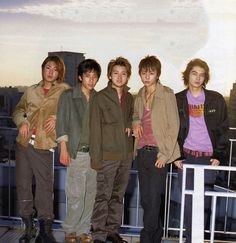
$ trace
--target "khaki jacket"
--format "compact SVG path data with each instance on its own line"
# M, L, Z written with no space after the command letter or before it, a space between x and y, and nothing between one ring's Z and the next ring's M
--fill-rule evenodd
M162 161L162 162L169 163L175 160L180 156L180 152L177 140L179 129L179 117L178 112L175 95L171 89L157 82L157 87L155 95L152 102L151 113L152 129L159 148L159 152L156 158ZM143 86L140 90L135 100L133 119L133 125L140 124L143 116L144 105L145 95L145 89ZM138 140L135 139L134 151L136 156L136 152Z
M44 95L43 88L43 80L40 83L33 85L27 89L19 102L16 107L13 113L13 120L18 128L18 130L23 123L29 123L29 136L25 139L18 134L16 141L24 146L28 146L29 141L31 137L33 130L36 129L36 135L35 140L34 147L38 149L43 149L45 150L50 149L56 146L56 137L55 130L47 134L44 129L45 121L49 118L56 115L57 108L57 104L59 97L63 91L69 88L69 85L65 83L59 83L55 82L50 89L46 95Z

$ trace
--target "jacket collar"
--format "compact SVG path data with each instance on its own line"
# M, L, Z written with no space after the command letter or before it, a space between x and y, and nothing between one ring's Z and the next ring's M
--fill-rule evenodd
M185 98L189 89L184 89L184 90L178 93L179 98ZM208 97L210 93L210 91L204 88L203 89L203 90L205 94L206 97Z
M108 81L107 87L109 90L113 90L116 91L115 88L112 87L112 82L110 81ZM126 85L125 85L123 89L123 90L126 94L128 92L130 88Z
M156 85L156 87L155 98L159 98L163 99L164 95L164 87L159 81ZM143 87L139 90L138 95L142 97L144 100L145 98L145 86Z
M44 83L42 79L37 85L38 86L43 87ZM54 86L58 84L57 80L55 80L52 84L52 86Z
M82 98L83 93L82 95L81 83L77 83L73 89L72 90L72 97L75 98ZM97 92L94 90L93 89L90 95L91 95L91 97Z

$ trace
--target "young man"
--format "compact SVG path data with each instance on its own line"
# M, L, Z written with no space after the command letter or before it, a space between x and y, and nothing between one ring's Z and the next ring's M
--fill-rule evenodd
M131 66L127 59L119 57L114 60L111 60L108 65L107 77L109 78L108 86L97 94L93 100L91 106L90 129L91 129L90 146L91 164L93 168L97 170L97 191L92 219L92 235L95 243L104 243L106 239L116 243L122 243L127 242L119 236L118 232L121 222L121 218L123 206L122 200L126 189L129 177L131 165L133 148L131 132L131 128L133 108L133 97L128 91L127 83L131 75Z
M56 145L55 141L56 139L55 129L57 104L60 94L65 90L69 88L68 84L63 83L65 71L63 60L56 56L48 56L41 65L42 71L42 76L43 80L39 83L28 88L17 105L13 114L13 119L19 130L19 134L17 138L16 157L16 183L19 208L19 213L26 227L24 235L19 240L20 243L29 243L35 236L35 231L33 223L34 209L34 205L36 208L40 226L40 231L35 241L37 243L45 242L52 243L56 242L52 234L52 225L54 217L53 210L53 149ZM32 188L32 178L35 177L36 184L35 199L33 199Z
M61 96L58 103L57 122L56 128L60 151L60 162L67 167L66 189L67 203L67 214L63 226L65 233L65 243L74 243L78 240L82 243L91 242L91 238L89 234L90 230L90 222L96 191L96 171L92 169L90 165L89 146L89 112L90 102L95 93L94 88L101 74L101 67L94 59L86 59L79 64L78 69L78 75L79 83L72 89L65 91Z
M141 203L144 211L143 222L144 226L140 234L140 243L160 243L162 236L162 224L160 214L161 197L165 189L166 176L168 171L167 164L173 161L180 156L179 147L177 143L177 139L179 128L179 120L177 106L175 96L171 89L161 84L159 79L161 72L161 62L154 56L147 56L140 61L139 66L139 74L144 85L140 90L135 100L133 120L133 129L135 138L135 152L137 148L137 156L139 183L140 187Z
M206 85L210 79L209 68L206 62L200 59L192 59L187 65L186 69L183 73L183 77L184 83L187 88L181 92L176 94L178 108L180 119L180 128L178 140L181 150L181 158L174 162L179 169L180 186L182 186L182 169L183 163L189 164L218 165L226 160L228 141L229 143L227 109L223 96L217 92L205 89ZM192 200L191 196L186 196L185 203L185 216L186 238L187 243L191 242L192 207ZM208 190L212 190L215 182L215 171L207 171L205 174L205 188ZM193 173L191 170L187 170L187 189L193 189ZM209 214L211 201L209 197L205 197L205 223L206 225L207 214Z

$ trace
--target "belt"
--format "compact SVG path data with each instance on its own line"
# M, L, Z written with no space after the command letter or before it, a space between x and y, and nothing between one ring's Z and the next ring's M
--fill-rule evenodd
M30 143L33 147L35 143L35 135L32 135L29 141L29 145ZM49 152L54 152L56 151L52 148L47 150L51 151Z
M81 152L85 152L85 153L89 152L89 147L90 146L87 145L79 147L78 151Z
M213 154L212 152L208 152L196 151L185 148L183 148L183 151L186 153L191 155L195 157L209 157L213 155Z
M150 151L158 152L159 151L158 147L154 146L145 145L145 146L139 149L143 150Z

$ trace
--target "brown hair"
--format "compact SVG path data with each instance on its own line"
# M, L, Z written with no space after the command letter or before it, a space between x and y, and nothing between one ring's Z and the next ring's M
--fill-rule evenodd
M205 87L208 82L210 78L210 72L208 64L204 61L198 58L191 60L187 65L187 66L184 72L182 72L182 77L184 81L184 85L187 87L189 84L189 76L192 69L197 66L203 68L205 72L205 78L203 83L202 86Z
M147 56L141 60L138 67L139 69L139 75L141 74L141 70L143 69L148 70L156 70L157 72L158 78L161 74L161 63L159 59L155 56L148 56L150 55Z
M125 67L127 71L128 79L130 78L131 74L131 65L130 63L126 58L122 57L118 57L115 59L113 59L109 62L107 70L107 76L110 81L111 77L112 70L114 66L119 65L119 66L123 66Z
M42 71L43 73L43 70L47 63L51 61L55 63L57 66L58 73L58 77L57 79L58 83L60 83L64 82L65 74L65 65L63 60L58 56L48 56L43 62L41 66Z

